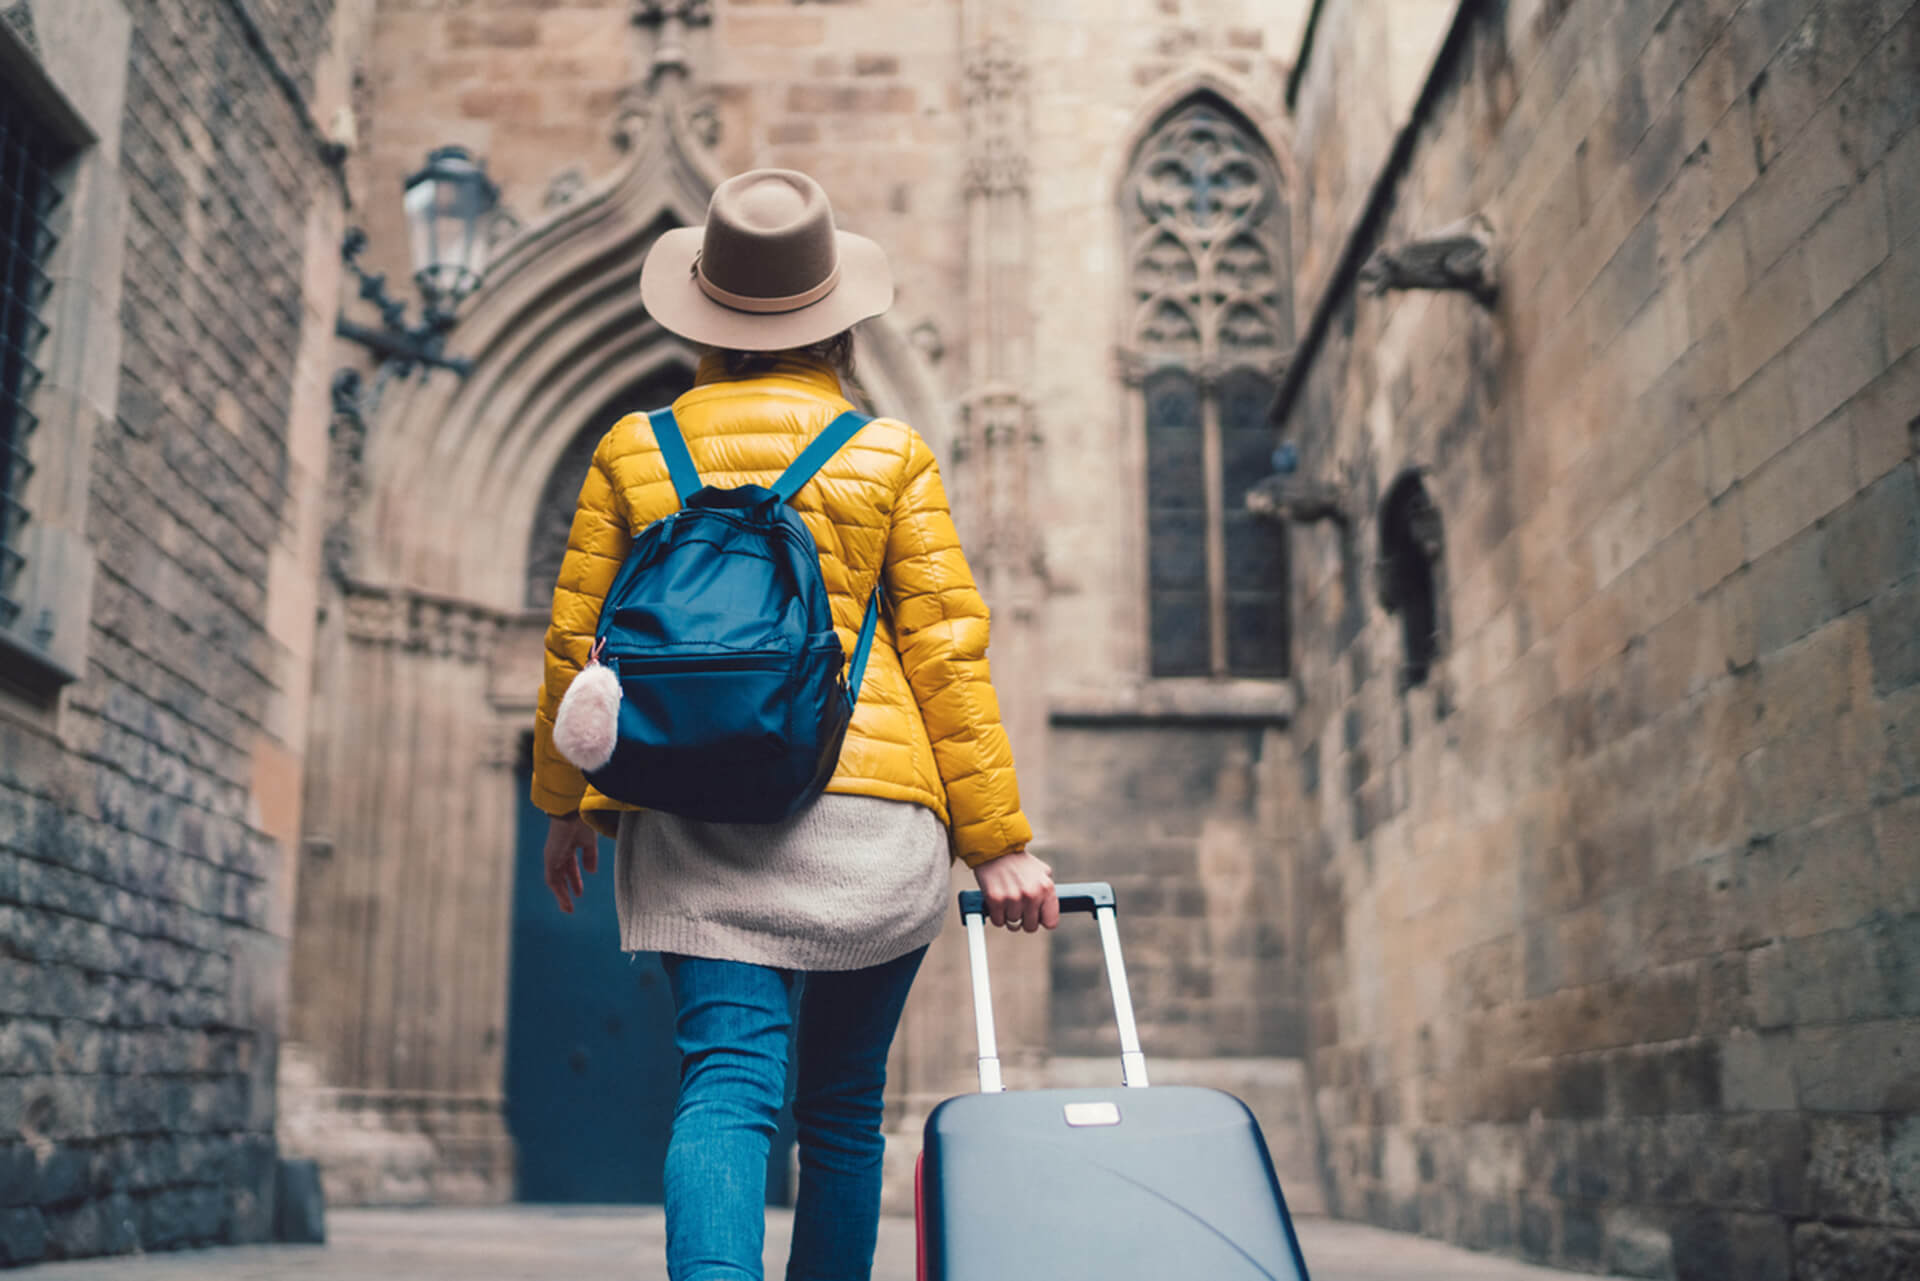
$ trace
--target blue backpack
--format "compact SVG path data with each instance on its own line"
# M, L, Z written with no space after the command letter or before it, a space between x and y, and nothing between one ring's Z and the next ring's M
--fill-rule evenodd
M698 820L772 824L789 818L822 791L834 772L876 631L880 593L870 600L850 666L833 624L816 545L790 500L870 420L853 412L842 414L811 442L770 488L752 485L723 490L703 485L670 408L649 416L682 506L641 531L607 593L596 629L595 656L617 679L620 697L612 758L586 776L596 789L613 799Z

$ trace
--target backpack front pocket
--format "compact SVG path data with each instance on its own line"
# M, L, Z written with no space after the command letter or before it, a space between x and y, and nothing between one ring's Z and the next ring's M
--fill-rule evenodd
M750 653L665 656L610 656L621 686L620 737L635 747L683 756L713 756L719 761L780 756L788 750L788 716L794 676L794 656L781 650Z

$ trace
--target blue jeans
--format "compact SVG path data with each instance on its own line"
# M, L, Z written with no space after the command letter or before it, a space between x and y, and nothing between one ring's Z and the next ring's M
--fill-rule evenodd
M785 1093L789 1044L796 1028L789 1013L791 993L799 988L797 1089L794 1101L801 1169L787 1281L868 1281L875 1248L880 1203L882 1094L888 1050L925 947L890 962L857 971L804 973L723 960L662 955L677 1008L676 1039L682 1062L680 1092L664 1169L668 1272L672 1281L762 1281L765 1185L771 1138Z

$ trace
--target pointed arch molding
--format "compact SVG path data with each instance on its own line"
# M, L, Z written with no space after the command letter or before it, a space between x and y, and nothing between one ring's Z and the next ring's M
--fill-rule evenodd
M656 100L649 125L623 167L546 220L530 225L505 248L448 338L448 348L473 360L473 372L464 380L440 372L390 389L369 435L365 499L353 518L355 579L457 598L507 612L522 609L528 539L546 479L569 443L614 396L666 362L694 363L699 353L648 318L637 291L639 265L661 231L703 221L711 191L723 177L692 138L680 102ZM886 317L863 324L858 346L862 383L877 410L911 420L942 453L949 438L943 406L923 357Z

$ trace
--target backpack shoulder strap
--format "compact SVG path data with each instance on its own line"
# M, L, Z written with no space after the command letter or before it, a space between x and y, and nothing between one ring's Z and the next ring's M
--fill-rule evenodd
M772 488L782 502L790 502L812 477L871 420L858 412L849 411L836 417L800 454L775 482Z
M687 446L670 407L649 413L649 417L655 437L665 459L680 502L684 506L703 486Z
M862 629L856 643L847 680L849 706L857 705L876 632L883 590L877 583L865 613Z

